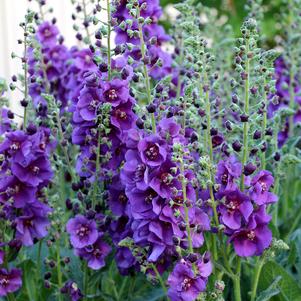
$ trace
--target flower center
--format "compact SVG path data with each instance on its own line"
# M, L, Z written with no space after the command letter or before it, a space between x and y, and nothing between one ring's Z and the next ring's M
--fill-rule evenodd
M157 195L152 191L150 192L149 193L145 198L145 202L149 204L150 204L155 197Z
M38 174L40 169L38 168L40 167L34 166L31 167L32 172L36 175Z
M247 238L252 241L255 239L255 232L254 231L250 231L247 235Z
M46 37L50 37L51 35L51 31L49 29L45 29L44 32L44 36Z
M224 185L226 185L228 182L228 176L226 173L222 175L221 180Z
M110 100L110 101L115 100L118 96L115 89L110 89L108 92L108 96Z
M261 187L262 191L263 192L267 191L267 184L264 182L260 182Z
M90 232L90 229L86 226L84 225L82 225L77 229L76 234L81 237L87 236Z
M99 248L95 248L97 249L94 249L93 254L96 258L99 258L101 256L101 252Z
M153 161L157 159L159 154L159 149L157 145L153 144L154 145L149 146L146 151L145 153L148 159Z
M91 57L89 55L85 55L85 62L89 64L91 61Z
M162 173L160 177L162 183L167 184L165 185L169 185L170 184L172 180L172 177L169 173L165 172L167 173Z
M231 201L227 204L227 208L231 210L236 210L238 208L239 204L239 202L234 200L235 201Z
M144 164L139 164L136 169L135 172L135 181L137 181L141 180L142 177L143 179L144 173L146 168Z
M12 151L13 150L16 151L16 150L20 149L20 143L18 142L13 142L10 147Z
M7 195L13 195L19 192L20 191L20 187L17 185L13 186L15 187L8 187L6 191Z
M127 115L126 112L122 111L119 109L117 109L115 115L118 119L126 120L127 119Z
M0 284L3 288L4 287L8 286L9 282L10 282L7 276L1 276L4 278L0 279Z
M26 219L27 220L24 220L23 224L25 227L29 227L28 228L33 226L33 221L30 219Z
M185 278L182 283L182 288L185 292L186 291L191 287L192 283L192 279L188 278Z
M97 108L98 102L98 101L93 99L89 104L89 110L93 111Z
M119 202L124 203L128 202L127 201L127 198L125 194L125 193L122 192L122 194L121 192L118 198Z

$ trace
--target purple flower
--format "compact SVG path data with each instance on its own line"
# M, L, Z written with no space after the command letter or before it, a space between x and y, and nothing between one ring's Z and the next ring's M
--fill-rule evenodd
M119 271L122 275L126 275L129 273L129 269L135 265L136 263L136 259L132 254L132 253L129 248L124 247L120 247L122 248L118 248L115 256L117 264Z
M183 261L179 262L181 263L177 263L172 272L169 276L167 281L169 286L168 294L169 298L173 301L194 301L202 291L205 291L206 287L206 282L204 278L198 275L195 275L190 263Z
M199 248L203 245L204 241L203 231L208 231L211 229L210 225L210 221L208 215L199 208L197 207L191 207L189 211L189 222L191 230L191 235L192 243L194 248Z
M231 229L236 230L240 228L244 222L248 222L250 216L253 211L253 206L249 198L244 194L237 189L234 191L230 191L225 194L225 199L224 203L218 206L218 209L221 215L220 219L222 223Z
M222 192L223 191L234 190L237 186L234 182L234 180L240 177L242 170L242 164L237 160L235 156L231 155L227 160L222 160L218 163L217 168L216 179L217 183L221 185Z
M98 235L97 226L94 220L89 220L85 217L81 215L77 215L76 217L69 220L66 226L67 231L70 235L70 240L73 247L78 248L82 248L87 246L92 245L97 241Z
M53 175L51 168L50 162L46 158L45 156L41 156L35 159L34 159L27 164L29 165L23 166L17 162L12 162L11 168L12 172L18 179L24 183L26 183L33 186L37 186L40 184L44 184L49 182Z
M166 161L161 165L159 169L153 171L150 175L151 180L149 184L152 189L157 192L160 197L165 198L171 198L172 196L172 190L176 188L180 190L181 186L181 183L176 179L174 174L172 173L171 169L176 167L176 165L170 161Z
M159 166L166 160L167 154L166 146L165 141L161 139L158 135L150 135L141 140L138 144L138 150L140 153L141 158L142 162L146 164L151 167L154 167Z
M271 218L270 216L266 214L264 205L258 208L259 209L250 216L249 223L243 228L236 231L231 235L230 240L233 243L236 254L242 257L256 256L260 256L266 248L270 246L272 239L272 234L270 230L267 225Z
M43 204L36 201L35 203L30 206L25 208L23 215L19 216L16 220L16 237L21 240L23 245L30 246L34 244L34 239L40 239L46 236L48 232L47 229L50 223L47 217L48 213L52 210L49 207Z
M1 266L4 262L4 260L5 254L3 250L0 250L0 264Z
M0 200L5 201L11 198L12 198L14 202L14 206L17 208L22 208L35 201L35 195L37 191L37 188L23 183L17 177L13 176L7 176L9 177L5 177L0 180Z
M72 301L77 301L82 299L83 297L83 293L82 295L81 291L78 286L74 281L68 280L64 285L62 289L61 287L61 292L64 294L68 294L70 297Z
M26 164L31 157L31 148L32 144L29 139L28 135L26 135L23 131L19 130L15 130L17 131L10 132L6 134L6 138L0 145L0 152L6 152L15 158L14 159L14 160L21 164Z
M136 219L150 219L154 217L155 217L156 207L159 205L156 203L160 201L156 192L150 188L149 189L142 191L137 189L133 189L132 191L127 193L130 202L131 208L131 212L132 216Z
M149 177L149 170L148 166L143 163L137 151L132 150L128 150L125 155L125 163L121 172L121 179L128 189L138 188L140 190L144 190L148 187Z
M11 271L9 271L5 269L0 269L0 296L3 297L10 293L12 293L16 291L21 288L22 284L22 277L21 279L22 274L21 270L17 269L11 269Z
M87 261L89 267L94 270L98 270L105 266L105 257L110 253L111 249L111 247L106 243L102 240L102 236L101 233L95 243L93 244L80 249L76 249L75 251L76 255L77 255L83 258Z
M251 199L258 205L268 204L272 203L277 202L278 199L276 195L268 191L274 183L274 179L270 171L263 170L259 172L251 179L250 195Z
M130 96L129 94L129 90L127 86L127 81L125 81L118 79L114 79L110 82L104 82L102 86L103 92L104 101L112 104L113 107L116 107L122 103L126 103Z
M103 95L101 90L97 88L86 87L81 90L78 103L77 104L77 108L82 119L88 121L96 120L95 119L97 115L97 111L101 103L101 102Z
M125 215L128 204L128 198L125 193L125 189L124 185L120 182L119 175L117 175L112 179L112 183L109 188L109 204L110 208L114 215L118 216Z
M133 102L129 100L125 103L123 103L114 108L111 113L111 121L112 125L113 125L120 130L125 131L131 129L135 123L135 122L137 118L135 114L134 114L132 110Z
M44 46L48 47L52 46L56 43L57 37L57 36L59 33L58 28L54 25L47 21L43 23L38 27L37 36L37 37L40 43Z
M176 121L172 118L164 118L159 122L158 127L158 132L162 138L166 139L168 141L172 140L173 138L177 138L180 134L181 126L175 122Z

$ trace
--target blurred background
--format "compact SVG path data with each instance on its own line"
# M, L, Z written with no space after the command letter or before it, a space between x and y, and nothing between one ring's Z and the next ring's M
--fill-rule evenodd
M21 72L21 65L18 59L11 59L11 53L22 54L23 47L17 44L17 40L22 38L22 31L19 24L23 19L28 8L39 10L36 1L20 0L0 0L0 34L1 38L0 47L0 78L5 78L9 84L12 75ZM247 13L245 6L250 0L195 0L195 3L201 3L211 8L213 13L216 14L221 21L219 25L224 24L231 24L234 30L234 34L238 37L240 27ZM267 47L274 47L279 34L285 34L281 29L278 21L281 17L281 10L285 4L285 0L262 0L264 14L261 26ZM74 8L70 0L48 0L54 11L52 15L56 17L58 26L65 39L67 46L76 45L77 41L72 27L73 23L71 18ZM180 2L180 0L160 0L161 4L164 10L164 15L161 22L168 29L175 20L177 12L173 7L174 3ZM14 112L19 112L18 102L18 92L14 92L13 97L11 93L8 95L11 100L11 106ZM103 19L106 19L105 13Z
M18 60L11 60L10 56L12 51L19 53L23 50L17 43L17 39L22 38L22 32L19 27L19 24L22 20L28 8L37 8L35 1L19 0L0 0L0 32L1 36L0 49L0 76L7 79L19 70ZM223 21L232 25L237 36L238 35L241 24L246 14L245 5L248 1L246 0L196 0L195 3L200 2L207 6L211 7L218 15L223 16ZM71 0L51 0L50 3L54 10L54 14L57 19L57 24L65 38L68 45L76 44L72 27L71 15L73 11ZM277 35L280 29L277 24L277 20L280 18L279 13L283 4L284 0L263 0L264 8L264 21L262 25L262 29L264 34L267 38L268 43L272 46ZM171 24L171 19L173 19L175 13L172 4L180 1L178 0L161 0L161 4L164 8L165 15L162 23L168 28Z

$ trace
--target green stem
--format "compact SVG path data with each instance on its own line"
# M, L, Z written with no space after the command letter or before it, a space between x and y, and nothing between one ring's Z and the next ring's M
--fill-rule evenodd
M14 294L12 293L8 294L7 297L8 301L15 301L16 300Z
M138 21L139 25L138 24L139 31L140 45L142 58L143 66L143 73L145 82L147 97L147 103L150 104L152 100L151 93L150 80L148 72L147 67L143 62L145 57L146 51L146 47L143 35L142 26ZM152 112L151 117L152 129L153 133L156 133L156 129L155 114L153 113ZM141 17L140 16L140 11L138 7L137 9L137 18Z
M183 200L185 215L185 220L187 236L189 247L189 252L192 253L193 253L193 246L192 242L190 225L189 220L189 213L187 205L187 195L185 178L185 174L183 158L182 158L180 167L181 169L181 174L182 178L181 182L182 186Z
M61 266L60 249L60 242L59 238L57 238L56 245L56 255L57 267L57 271L58 289L58 297L59 301L63 300L62 299L61 293L60 290L62 287L62 279Z
M87 299L89 298L87 298L88 292L88 268L86 263L84 263L84 281L83 279L84 285L84 298Z
M82 0L83 11L84 17L84 21L88 21L88 17L87 10L86 0ZM90 35L89 28L85 26L84 26L85 28L87 39L88 44L90 44L91 40L90 39Z
M108 51L107 55L108 73L108 81L112 80L111 79L112 74L111 61L111 11L110 2L111 1L107 0L107 12L108 26L107 43L107 51Z
M69 157L68 151L66 147L62 145L62 147L61 145L63 151L68 168L68 170L73 180L74 179L77 177L74 174L73 169L73 165L72 167L71 161ZM58 109L56 112L56 118L59 134L61 139L64 140L64 135L61 123L59 111Z
M264 80L264 88L263 86L264 92L264 108L263 115L262 132L264 138L265 136L265 134L267 126L267 104L268 106L267 99L267 94L265 90L266 82L266 80ZM266 159L265 152L262 152L261 157L261 166L263 170L266 168Z
M247 76L245 80L245 94L244 113L249 116L249 91L250 73L249 75L250 69L250 61L248 57L249 47L249 41L247 38L246 45L246 63L245 72ZM242 165L243 167L246 163L248 159L248 136L249 126L248 122L244 122L243 129L243 150ZM244 173L242 173L241 180L241 189L243 192L244 188Z
M156 264L152 264L151 266L155 273L157 278L158 279L161 286L166 296L167 300L169 300L169 298L167 296L167 288L157 268L155 265Z
M264 262L262 259L258 259L256 264L254 273L253 284L251 294L251 301L255 301L257 290L259 280L261 272Z
M28 101L28 79L27 75L28 71L27 58L27 28L25 24L24 33L24 100L27 101ZM23 125L23 129L27 128L26 127L27 121L27 106L24 106L24 112Z
M233 277L234 293L234 300L237 301L241 301L241 293L240 282L241 266L241 262L240 258L238 258L237 265L236 274L234 278Z
M206 110L207 128L206 132L208 147L208 152L210 160L210 164L213 164L213 148L211 136L210 132L211 126L211 108L209 94L209 89L207 88L205 92L205 102ZM217 209L217 205L215 201L213 189L213 179L214 177L211 170L209 170L210 177L209 190L211 202L212 209L213 209L215 224L217 228L219 224ZM216 238L214 234L212 242L213 244L213 257L216 262L218 258L216 242ZM207 76L205 73L205 85L207 82ZM200 87L200 91L201 93L201 89Z

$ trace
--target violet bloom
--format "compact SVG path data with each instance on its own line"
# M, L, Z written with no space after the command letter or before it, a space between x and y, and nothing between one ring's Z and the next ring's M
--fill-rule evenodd
M0 109L0 135L4 135L3 134L10 131L11 129L12 124L12 120L8 117L11 112L10 111L10 110L4 107Z
M253 213L250 217L249 222L245 227L236 231L231 235L230 240L234 245L234 249L237 255L243 257L255 256L260 256L263 252L266 249L270 246L272 239L272 233L267 225L271 218L267 213L266 215L265 206L260 206L257 211Z
M12 173L21 181L28 184L36 187L40 184L44 184L49 182L53 175L53 174L49 160L44 156L41 156L37 158L30 161L28 165L24 166L23 166L17 162L12 162L11 169Z
M24 209L23 215L19 216L16 220L16 237L21 241L23 245L28 246L32 246L34 243L34 239L40 239L45 237L48 233L47 229L50 223L47 217L48 213L52 210L44 204L40 203L36 201L36 202L29 207L29 206Z
M169 298L173 301L194 301L198 296L201 292L205 291L206 287L206 283L202 277L195 275L192 267L190 263L183 261L179 262L181 263L177 263L172 272L169 276L167 281L169 286L168 294Z
M111 113L111 123L117 128L122 131L126 131L132 128L137 118L135 114L133 113L132 108L133 104L130 100L118 106L113 109Z
M37 188L32 186L27 185L20 181L17 177L13 176L7 176L9 177L2 178L0 181L0 200L2 201L6 201L10 199L11 197L14 202L14 206L17 208L22 208L31 203L35 201L35 195L37 191Z
M54 25L47 21L38 26L37 37L39 41L42 45L47 47L54 46L54 43L55 45L57 39L57 35L59 34L58 28Z
M253 206L249 198L244 194L237 189L235 191L231 191L226 193L224 203L218 206L218 210L222 216L220 218L222 223L232 230L237 230L242 226L243 222L247 222L253 210Z
M10 132L6 134L6 138L4 140L0 145L0 152L8 152L12 157L13 155L14 160L23 165L25 165L31 157L31 148L32 144L29 139L29 136L22 131L20 130L15 130L17 131Z
M263 170L259 172L252 178L250 192L250 195L251 199L258 205L268 204L272 203L277 202L278 199L276 195L270 192L269 191L269 190L274 183L274 179L270 171Z
M137 263L136 259L132 254L132 253L129 248L124 247L120 247L122 248L118 248L116 253L115 258L117 265L119 271L121 275L128 275L129 273L130 268L131 268L138 264Z
M82 295L81 291L78 286L74 281L68 280L64 285L62 289L61 287L61 293L69 295L72 301L77 301L82 299L83 297L83 293Z
M90 245L80 249L76 249L74 253L87 261L89 267L94 270L98 270L105 266L105 257L110 253L111 249L111 247L106 243L102 240L102 235L99 235L99 237L93 245Z
M98 235L97 226L94 220L89 220L85 217L82 215L77 215L76 217L69 220L66 226L67 231L70 235L70 240L73 247L78 248L82 248L87 246L92 245L97 241Z
M179 136L181 128L181 126L175 122L176 121L172 118L163 118L159 123L157 128L159 135L168 141Z
M131 213L134 219L150 219L155 217L156 216L155 211L156 211L156 207L158 207L159 198L156 192L150 188L149 189L142 191L137 189L133 189L132 191L127 193L130 203L131 207Z
M0 250L0 264L1 266L4 262L4 258L5 254L3 250Z
M126 185L128 189L138 188L140 190L144 190L148 187L149 177L149 170L147 166L143 163L137 151L132 150L128 150L125 155L125 163L121 171L121 175L120 175L122 182Z
M162 164L158 170L154 170L150 175L151 180L149 184L151 188L155 190L158 194L160 196L163 198L171 198L172 196L172 190L176 187L179 191L181 188L181 183L176 179L174 174L172 173L171 169L177 167L174 163L170 161L167 161Z
M234 181L236 179L240 177L242 170L242 164L237 160L235 156L231 155L227 160L222 160L218 163L217 168L216 179L217 183L221 185L221 190L223 191L234 190L237 186Z
M109 206L113 214L117 216L120 216L125 214L127 209L128 203L128 198L125 193L125 189L124 185L120 182L119 175L117 175L112 178L112 183L109 188Z
M189 211L189 222L191 230L191 234L192 242L194 248L199 248L203 245L204 241L203 231L208 231L211 229L210 225L210 221L208 215L199 208L197 207L191 207Z
M101 103L102 96L102 92L101 90L97 88L85 87L80 92L79 100L77 104L77 110L78 110L81 117L86 121L90 121L94 120L97 116L97 112L99 107Z
M125 81L118 79L113 79L112 81L103 83L102 87L103 91L103 95L104 101L110 103L114 108L122 103L126 103L130 96L128 87L127 86L127 81Z
M13 269L9 271L5 269L0 269L0 297L3 297L10 293L12 293L16 291L21 288L22 284L22 277L21 279L22 274L21 270L17 269Z
M166 145L165 141L161 139L158 135L150 135L141 140L138 144L138 150L140 153L141 158L142 162L146 164L151 167L155 167L159 166L166 160L167 154Z

